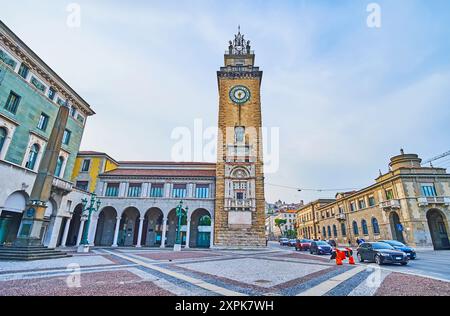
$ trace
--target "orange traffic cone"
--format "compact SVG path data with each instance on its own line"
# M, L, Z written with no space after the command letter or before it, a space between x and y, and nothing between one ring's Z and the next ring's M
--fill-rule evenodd
M338 266L343 265L341 253L340 251L336 249L336 263Z
M355 265L355 261L353 255L351 253L351 249L349 248L347 248L348 253L349 257L349 264L351 265Z

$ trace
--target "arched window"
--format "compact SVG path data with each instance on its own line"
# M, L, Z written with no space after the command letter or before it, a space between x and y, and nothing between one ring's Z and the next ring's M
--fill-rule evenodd
M26 164L26 168L33 170L34 170L37 159L39 153L40 147L38 144L33 144L29 153L29 156Z
M363 219L361 222L363 234L366 235L370 234L369 233L368 230L367 221Z
M333 225L333 234L336 239L338 237L338 233L336 225Z
M210 216L206 215L205 215L201 217L199 221L199 226L211 226L211 220Z
M56 177L61 177L62 167L64 163L64 157L60 156L58 159L54 175Z
M371 219L373 220L372 221L373 233L376 235L380 234L380 230L378 221L375 217Z
M359 234L358 226L356 221L353 221L353 232L355 236L358 236Z
M324 226L322 229L322 234L325 239L326 236L326 229Z
M331 234L331 228L329 225L327 228L328 233L328 237L329 237L333 236Z
M7 136L7 130L5 128L1 127L0 130L0 152L2 151L3 147L4 144Z
M342 236L346 236L346 228L345 223L341 223L341 232Z

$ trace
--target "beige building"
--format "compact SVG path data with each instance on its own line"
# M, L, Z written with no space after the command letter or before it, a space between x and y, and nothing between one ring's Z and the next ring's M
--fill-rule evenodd
M315 212L315 216L318 220L316 224L316 230L320 239L334 239L340 244L348 244L350 240L354 246L358 237L370 241L386 239L395 239L416 247L433 247L437 249L450 249L450 243L448 234L450 214L450 176L445 169L421 166L422 161L416 154L406 154L402 153L401 155L391 158L390 171L379 176L374 184L356 192L343 193L337 194L336 201L318 208Z
M335 201L334 199L319 199L299 208L297 212L295 221L297 232L297 237L300 239L304 238L307 239L317 239L319 235L315 225L318 221L315 215L317 209Z

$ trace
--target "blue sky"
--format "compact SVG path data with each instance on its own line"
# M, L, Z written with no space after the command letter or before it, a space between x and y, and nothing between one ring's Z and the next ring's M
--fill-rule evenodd
M308 188L357 188L371 184L380 170L387 171L389 157L398 154L401 147L426 159L449 150L450 120L450 3L445 0L421 1L409 0L377 1L382 10L382 28L368 29L366 6L373 1L261 1L132 1L75 1L81 8L81 28L70 28L66 25L68 1L8 1L0 0L0 18L92 105L98 114L88 121L82 148L107 152L118 160L169 160L174 142L170 137L172 130L179 126L193 127L194 119L202 118L204 126L215 126L217 122L217 87L216 72L223 62L223 54L239 25L256 52L256 62L264 72L262 92L264 126L280 128L280 167L277 173L267 174L267 182L289 186ZM305 200L333 196L334 192L302 192L267 186L266 198L271 202L279 198L288 201ZM450 167L449 161L442 161L442 166Z

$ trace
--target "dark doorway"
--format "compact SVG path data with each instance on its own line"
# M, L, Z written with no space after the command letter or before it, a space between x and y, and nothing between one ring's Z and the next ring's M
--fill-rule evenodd
M0 245L11 245L16 239L21 222L22 217L22 213L13 212L7 211L2 211L0 218Z
M445 217L439 210L434 209L427 212L427 219L434 248L436 250L446 250L450 249L450 244L446 226L446 222Z
M392 233L392 237L393 239L403 243L405 243L404 237L403 234L403 226L400 221L399 215L395 212L392 212L390 216L391 229Z
M68 235L67 239L66 246L76 246L77 241L80 227L81 223L82 209L83 208L81 204L80 204L75 207L70 224Z

